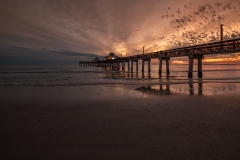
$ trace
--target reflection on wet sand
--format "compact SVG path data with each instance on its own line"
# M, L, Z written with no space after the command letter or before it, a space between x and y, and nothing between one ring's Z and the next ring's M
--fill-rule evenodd
M240 85L236 83L230 83L227 81L221 81L217 80L213 81L212 79L208 80L200 78L186 78L170 76L156 78L156 76L151 74L150 72L141 73L137 72L114 72L107 75L109 78L116 79L134 79L135 81L130 81L128 82L134 85L142 86L142 87L135 89L142 92L146 95L148 94L167 95L171 95L173 94L178 95L182 94L183 95L206 95L210 96L211 95L222 94L235 93L239 93L240 89ZM137 78L140 81L136 81ZM203 82L204 84L204 90L203 87Z
M197 84L198 84L198 95L202 95L203 91L202 93L203 85L201 80L199 80ZM190 80L189 85L189 91L190 95L194 95L194 89L193 82L194 81Z
M151 78L151 75L149 71L146 76L143 71L142 76L142 78Z
M151 73L147 72L149 73L140 73L140 74L137 72L120 72L117 76L117 74L114 76L121 78L152 78L151 75ZM109 74L109 77L113 76Z
M169 95L171 94L169 84L165 84L167 85L158 85L160 86L155 85L144 87L145 86L135 89L137 90L147 94L162 95Z
M202 95L203 93L203 84L201 80L200 79L197 83L197 89L194 89L194 87L196 83L191 80L190 80L188 85L189 89L187 91L186 88L182 85L184 84L165 84L155 85L143 86L136 89L137 90L143 92L145 94L162 95L180 94L185 94L194 95L197 90L197 92L198 95Z
M159 74L158 77L155 76L157 75L152 75L151 72L140 72L142 73L138 72L133 72L121 71L120 73L119 71L118 75L116 71L115 76L117 78L145 78L143 79L151 78L158 78L160 79L164 78L169 79L170 77L168 73L166 76L161 76L163 75ZM108 76L111 77L111 75Z

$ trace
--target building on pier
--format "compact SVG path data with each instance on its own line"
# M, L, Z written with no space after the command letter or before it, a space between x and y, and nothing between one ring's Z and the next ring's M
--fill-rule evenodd
M108 53L110 54L102 59L105 60L111 60L116 59L121 57L115 55L115 54L111 52L112 53Z

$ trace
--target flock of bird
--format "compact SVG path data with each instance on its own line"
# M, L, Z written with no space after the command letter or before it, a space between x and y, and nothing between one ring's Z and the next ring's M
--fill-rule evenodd
M166 48L175 48L193 45L219 41L220 37L220 24L227 24L227 26L224 30L224 40L231 39L240 38L239 26L238 25L240 21L240 13L238 9L240 5L240 1L230 1L227 3L222 3L218 2L206 3L197 7L191 7L195 4L193 3L186 5L184 5L183 9L179 9L175 10L169 7L164 10L166 12L161 16L162 20L167 19L170 21L170 25L176 32L172 33L172 34L155 38L153 40L160 43L164 41L167 46Z

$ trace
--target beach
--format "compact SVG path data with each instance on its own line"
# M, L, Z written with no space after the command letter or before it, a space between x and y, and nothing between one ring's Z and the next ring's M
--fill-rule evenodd
M1 125L1 141L0 145L1 151L1 159L238 159L240 155L240 127L239 123L240 119L239 96L239 84L236 84L237 89L233 91L225 91L221 93L213 95L203 95L211 90L204 86L212 84L203 84L203 93L198 95L199 91L194 91L194 94L175 94L171 92L177 90L170 86L170 94L156 94L155 90L152 95L150 88L148 92L136 90L140 86L109 85L58 86L56 87L26 87L4 86L0 87L1 95L1 105L0 109ZM220 88L229 86L229 84L217 84ZM182 84L183 88L187 85Z
M158 66L153 66L153 72L148 73L107 70L95 67L61 66L30 66L0 68L0 149L0 159L101 159L218 159L238 159L240 155L240 116L239 97L240 89L239 66L205 66L203 73L203 78L197 78L195 71L192 79L187 78L187 66L180 66L172 65L170 76L159 77L157 73Z

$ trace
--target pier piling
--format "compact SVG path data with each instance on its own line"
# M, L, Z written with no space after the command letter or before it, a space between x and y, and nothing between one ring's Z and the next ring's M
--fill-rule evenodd
M162 60L163 59L159 58L159 73L161 76L162 72Z
M166 60L166 71L167 77L170 73L169 64L170 57L160 57L159 60L159 75L163 74L162 73L162 60Z
M189 68L188 77L190 77L190 79L193 75L193 65L194 59L197 59L198 61L198 77L202 77L202 59L204 59L204 56L202 55L190 55L188 56L189 60Z
M195 59L189 59L189 68L188 77L192 77L193 75L193 60Z
M151 72L150 63L151 59L149 59L148 62L148 72Z
M144 72L144 59L142 59L142 72Z

